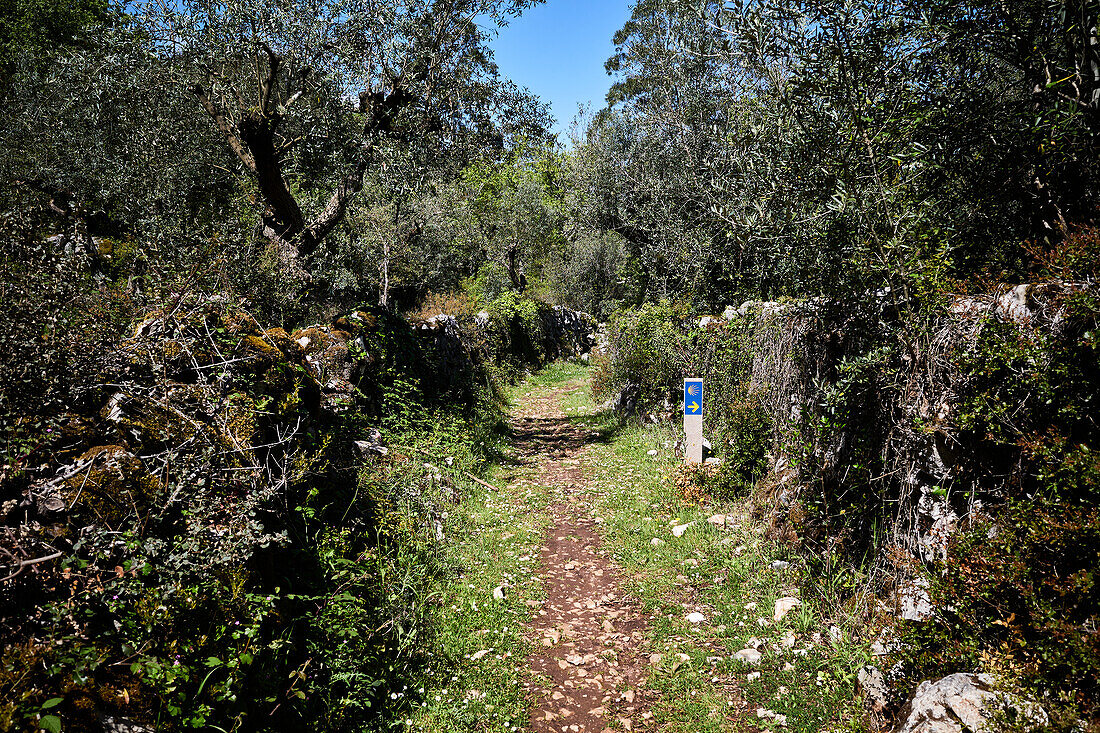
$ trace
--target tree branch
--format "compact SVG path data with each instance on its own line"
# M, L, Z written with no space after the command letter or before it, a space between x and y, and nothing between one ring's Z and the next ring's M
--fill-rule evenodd
M279 119L262 115L258 110L245 115L238 126L241 140L245 143L253 159L257 183L268 210L265 214L265 226L270 226L280 237L289 241L304 230L304 217L298 203L289 189L282 173L281 158L274 139Z
M260 110L266 117L273 114L271 107L272 94L278 82L277 76L283 60L278 56L266 42L259 40L258 44L265 52L268 58L268 73L266 78L261 81L260 96Z
M304 88L294 93L283 105L284 110L288 109L304 94L305 90Z
M206 94L202 86L195 83L191 89L198 99L200 103L213 119L232 150L247 168L254 173L257 173L256 161L245 145L241 138L234 130L226 118L217 109Z
M276 149L276 155L281 158L286 153L299 143L303 138L303 136L299 136L289 140L285 140L278 145Z
M343 218L351 200L357 192L361 190L365 173L372 151L368 149L363 154L361 159L344 177L323 210L307 226L303 234L300 254L308 254L322 241Z
M5 581L10 580L21 574L26 567L36 564L52 560L57 559L63 556L63 552L56 552L46 556L37 558L30 560L22 560L17 563L17 569L12 573L0 579L0 581Z

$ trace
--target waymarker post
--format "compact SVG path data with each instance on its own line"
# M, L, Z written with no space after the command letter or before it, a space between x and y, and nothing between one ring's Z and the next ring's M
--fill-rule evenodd
M684 380L684 420L685 442L685 462L699 464L703 462L703 380L699 378L689 378Z

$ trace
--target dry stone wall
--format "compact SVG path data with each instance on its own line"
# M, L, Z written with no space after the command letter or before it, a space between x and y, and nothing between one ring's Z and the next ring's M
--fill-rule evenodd
M418 381L426 399L469 400L471 386L485 381L476 374L491 364L525 359L525 355L511 352L506 323L490 318L465 321L443 314L412 325L381 311L359 311L289 333L281 328L264 328L245 312L214 304L197 304L192 307L151 314L136 326L132 337L105 361L109 371L84 399L85 408L62 416L62 432L40 466L27 473L36 477L23 492L18 512L45 522L80 510L80 500L118 504L121 512L148 510L145 503L164 489L158 477L190 456L197 458L196 475L216 465L263 481L271 478L272 464L309 437L335 423L337 416L352 409L377 417L387 377ZM542 332L533 335L546 359L588 352L594 342L595 321L583 313L547 306L540 309ZM330 456L350 466L359 456L350 446L359 436L347 435L328 445Z

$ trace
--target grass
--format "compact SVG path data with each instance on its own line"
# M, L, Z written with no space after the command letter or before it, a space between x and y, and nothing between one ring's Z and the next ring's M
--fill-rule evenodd
M440 590L441 600L432 654L435 662L429 667L406 723L409 730L460 731L485 729L516 730L526 727L526 701L520 684L526 675L529 646L523 635L531 611L526 601L538 602L542 590L533 572L541 542L540 512L526 511L542 499L536 490L526 494L530 503L523 507L516 506L511 497L493 495L489 490L478 487L478 495L468 497L461 508L461 527L450 553L459 572ZM493 594L499 587L504 593L502 600Z
M535 392L570 385L568 391L569 395L586 393L588 389L587 380L590 368L582 363L571 361L558 361L549 364L537 371L532 373L525 379L513 387L509 394L510 401L514 404ZM578 400L574 405L579 406L587 403Z
M618 430L612 442L596 446L583 463L594 480L593 498L604 523L605 548L631 579L627 589L652 616L650 647L661 658L654 664L649 685L663 693L661 706L654 712L663 730L704 731L775 729L811 732L859 727L859 706L855 694L856 673L867 657L865 647L844 623L827 619L822 603L801 595L800 566L787 548L765 539L762 527L754 523L742 502L720 503L685 499L668 479L682 468L672 449L679 434L675 426L648 425ZM803 602L777 624L772 620L775 600L787 596L798 598ZM764 652L758 667L733 658L737 651L756 644ZM591 423L606 420L590 401L575 419ZM717 513L730 517L733 527L719 527L706 521ZM700 611L707 619L698 625L687 622L687 614ZM679 538L673 534L673 526L691 525ZM789 562L786 568L772 569L775 560Z
M542 583L536 572L547 524L548 490L538 482L535 469L514 463L507 451L487 479L501 491L471 483L452 515L448 554L457 574L437 590L441 598L432 655L436 662L428 670L422 691L417 688L405 726L410 730L449 732L480 730L524 730L528 724L527 700L523 686L531 673L526 660L535 647L525 636L525 626L544 598ZM569 398L584 391L585 367L560 361L533 374L510 390L508 397L513 404L539 393L573 383ZM504 599L493 597L496 588L502 588Z
M541 587L533 572L541 544L545 503L542 493L531 483L525 491L520 483L512 494L498 494L477 484L456 510L457 520L453 525L454 540L449 550L456 573L439 590L440 599L432 657L436 662L428 669L423 689L415 691L417 700L406 722L408 729L429 731L516 730L526 726L526 701L520 684L527 673L528 644L523 635L531 611L528 602L537 603L541 597ZM503 599L493 594L501 588Z
M809 732L860 728L859 704L855 696L855 674L868 656L854 629L828 617L823 603L802 595L801 567L789 549L768 540L740 502L722 504L685 499L668 479L681 469L672 449L678 434L675 426L627 427L595 406L587 383L588 367L558 362L534 374L511 391L513 401L533 399L552 389L560 389L563 409L573 422L604 436L584 454L581 465L592 479L593 511L603 519L604 550L625 570L626 589L651 616L649 650L654 654L649 686L663 693L654 714L663 731L782 730ZM408 729L429 731L522 730L528 726L524 683L530 675L526 660L534 645L524 637L524 627L543 598L542 584L535 572L547 522L548 492L532 469L509 462L507 455L489 479L501 492L473 485L451 515L449 556L458 573L439 589L441 599L432 665L404 723ZM775 600L785 596L799 597L803 603L777 624L771 621ZM756 643L764 655L756 667L734 658L738 651ZM717 527L706 520L714 514L730 515L733 527ZM706 617L703 623L690 624L685 617L696 610ZM504 586L504 599L494 599L493 589ZM691 524L678 538L671 527ZM772 569L776 559L790 563L786 568ZM777 717L757 717L759 708Z

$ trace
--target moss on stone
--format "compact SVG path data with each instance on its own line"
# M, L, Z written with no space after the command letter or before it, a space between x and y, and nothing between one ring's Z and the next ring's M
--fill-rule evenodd
M159 480L148 473L143 462L122 445L102 445L89 448L80 459L89 466L67 480L63 483L62 496L75 515L116 527L129 517L145 517L161 488Z

